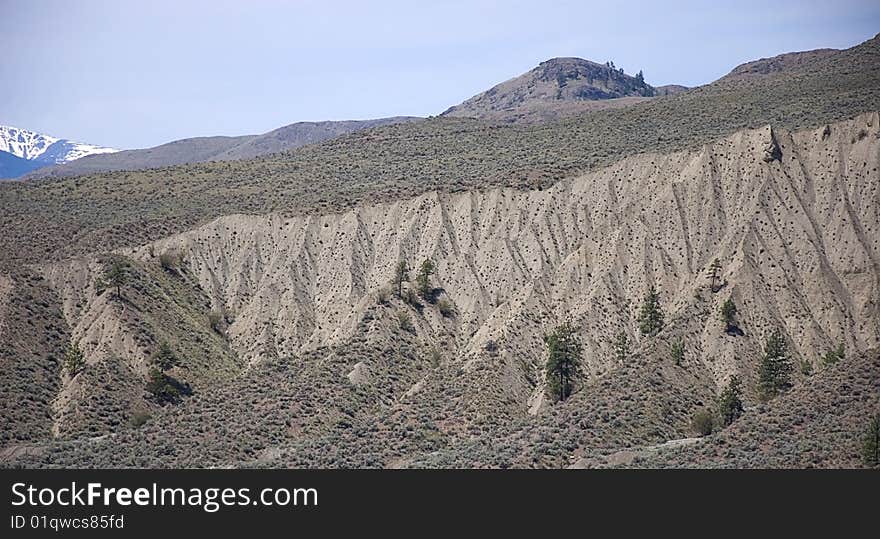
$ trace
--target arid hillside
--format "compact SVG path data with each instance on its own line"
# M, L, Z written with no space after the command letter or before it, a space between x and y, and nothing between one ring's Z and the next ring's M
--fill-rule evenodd
M42 289L52 291L46 306L64 315L64 332L84 350L88 366L72 380L60 376L56 399L21 411L14 424L34 424L64 441L49 443L48 435L21 436L5 450L11 461L31 465L566 466L632 447L689 437L692 414L711 404L733 374L743 380L747 402L755 404L756 369L765 337L774 329L782 330L794 361L825 377L820 356L840 343L856 358L880 346L880 204L880 116L875 112L796 133L770 126L744 131L688 151L640 154L537 191L497 188L453 194L436 193L319 215L231 215L145 245L117 250L130 276L122 300L95 288L107 266L107 254L31 266ZM574 322L584 343L585 372L574 398L560 404L548 399L544 378L544 334L566 319ZM150 361L161 342L170 343L182 360L174 374L194 387L195 395L179 405L157 406L142 387ZM436 262L430 300L398 300L389 283L399 260L414 268L427 257ZM637 319L642 298L651 284L659 290L666 322L659 335L648 337L639 333ZM737 304L736 333L726 331L718 312L728 297ZM799 369L790 401L816 383ZM629 335L631 352L619 359L613 345L621 331ZM706 273L714 258L721 262L719 285L712 291ZM36 378L21 377L5 394L22 395ZM861 425L850 421L838 437L852 444ZM670 349L681 338L684 360L672 361ZM871 397L858 410L870 413Z

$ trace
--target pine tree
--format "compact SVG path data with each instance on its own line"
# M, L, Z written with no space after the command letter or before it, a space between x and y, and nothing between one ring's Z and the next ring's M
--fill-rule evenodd
M168 343L163 342L154 356L153 360L156 367L163 372L170 370L179 364L179 360Z
M549 356L546 366L546 373L549 388L551 392L559 401L563 401L572 393L574 382L581 372L581 362L582 346L574 328L568 321L556 329L544 338L549 351Z
M618 362L621 364L625 363L629 355L630 350L629 345L629 339L626 331L622 331L616 335L614 344L615 356Z
M728 426L741 416L744 410L743 403L741 399L741 391L739 379L735 376L732 376L728 384L722 392L719 398L719 414L724 426Z
M127 273L124 265L120 259L114 259L109 269L105 273L104 278L109 286L115 287L116 291L116 298L122 298L121 289L127 282Z
M729 333L736 327L735 319L737 311L737 309L732 297L729 297L723 304L720 311L721 319L725 324L725 331Z
M640 85L644 85L644 75L642 70L639 70L635 77L637 81Z
M392 280L392 284L395 288L397 297L402 298L402 291L403 283L409 281L408 267L406 261L401 260L396 266L394 276Z
M880 415L877 415L871 420L863 438L862 451L863 460L867 466L874 467L880 466Z
M422 262L416 279L419 295L426 300L431 300L433 289L430 283L430 277L435 271L435 267L433 263L430 259L427 259Z
M77 374L84 368L86 363L84 358L84 354L78 345L74 343L70 343L66 349L63 364L64 368L70 377L73 377Z
M657 334L663 326L664 321L663 313L660 305L659 296L654 286L652 285L645 297L639 316L639 324L640 330L643 335L653 336Z
M758 386L759 392L764 399L770 399L786 389L791 385L791 373L793 368L788 353L787 345L783 335L779 330L774 330L768 338L765 344L764 355L758 369Z
M720 261L716 258L709 266L710 290L714 293L719 290L718 283L719 274L721 269Z

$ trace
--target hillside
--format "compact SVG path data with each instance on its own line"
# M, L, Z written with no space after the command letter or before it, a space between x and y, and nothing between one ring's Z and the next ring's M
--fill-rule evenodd
M540 126L490 125L472 120L446 117L382 127L300 148L289 153L250 160L186 165L162 170L106 173L83 177L0 185L0 202L6 211L0 218L0 247L7 257L1 263L11 264L57 258L139 244L191 228L219 216L235 213L320 213L347 209L358 203L406 198L433 190L451 192L500 186L536 188L639 152L667 152L697 146L739 130L767 125L792 129L819 126L880 107L880 39L876 38L818 61L809 68L742 80L722 81L689 92L618 110L604 110Z
M107 171L152 169L192 163L244 159L275 153L322 141L346 134L379 126L418 120L410 117L396 117L371 120L351 121L299 122L263 134L232 137L198 137L179 140L151 148L121 151L113 154L92 156L59 166L42 168L27 176L27 179L46 177L60 177L81 175Z
M465 117L513 122L530 122L551 120L584 112L627 106L657 95L657 90L640 79L626 74L609 64L604 65L578 58L553 58L540 64L529 72L499 84L490 89L446 110L442 116ZM663 95L676 91L677 87L664 87Z
M861 466L853 451L868 417L877 412L876 353L880 343L880 38L757 76L737 77L660 99L537 125L511 125L448 117L382 126L281 153L256 158L0 184L0 251L0 393L4 406L0 461L4 466L379 467L806 466ZM544 334L571 320L583 345L584 371L570 400L554 403L546 389ZM795 366L792 389L766 404L757 400L757 368L765 338L779 329ZM695 441L690 419L714 403L733 374L743 381L746 415L721 433ZM179 361L167 372L193 395L163 407L146 389L152 363L164 343ZM425 298L396 297L389 284L399 261L409 264L412 290L418 264L430 257L436 266ZM666 323L654 337L639 332L641 302L652 285L658 290ZM73 378L60 369L68 344L82 348L87 365ZM736 302L736 331L727 332L718 313L726 299ZM115 263L126 276L119 296L104 281ZM819 358L841 343L847 358L828 368ZM711 290L707 269L715 258L721 263L719 288ZM623 332L630 350L619 359L614 341ZM679 341L685 351L677 362L670 349Z
M6 451L29 464L188 466L247 465L342 466L562 466L593 452L687 437L690 419L734 373L746 382L748 400L754 402L755 370L763 339L772 327L784 330L795 361L807 361L820 370L818 356L842 341L853 356L880 344L880 313L875 299L880 289L880 206L880 115L873 113L823 127L794 133L768 128L744 131L692 151L638 155L540 191L495 190L447 195L435 194L317 216L228 216L193 230L124 252L135 280L122 304L92 287L101 270L101 259L77 259L41 267L40 272L57 297L71 334L89 356L90 367L62 389L63 399L54 403L52 431L67 436L101 434L147 410L156 417L141 428L116 428L114 438L39 446L32 437ZM542 388L542 334L568 317L582 330L587 372L577 396L563 405L550 405ZM149 357L161 341L173 342L186 361L180 375L197 389L197 396L179 408L156 410L137 388ZM436 290L455 310L446 317L429 301L416 308L382 295L398 259L416 262L429 257L437 261ZM635 330L640 299L650 283L661 289L668 324L658 337L646 339ZM727 297L736 299L741 336L726 335L716 313ZM614 360L613 339L620 330L630 333L632 356L623 365ZM706 268L715 257L724 262L720 292L709 292ZM678 366L669 358L669 345L680 337L686 344L686 360ZM170 252L184 254L181 268L162 271L158 256ZM224 312L229 325L219 334L210 330L208 314ZM400 326L399 312L407 312L413 328ZM238 377L239 361L252 366Z

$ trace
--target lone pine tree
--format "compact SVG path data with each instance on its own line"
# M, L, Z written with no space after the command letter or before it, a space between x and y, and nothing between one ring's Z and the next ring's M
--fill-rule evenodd
M552 395L559 401L563 401L572 393L574 382L581 372L581 363L582 345L573 326L567 322L556 328L544 338L548 348L549 356L546 366L546 371L548 386Z
M741 387L738 377L732 376L728 384L722 392L719 398L719 415L724 426L728 426L743 414L744 408L741 396Z
M86 363L84 358L84 354L78 345L74 343L70 343L65 350L63 365L69 376L72 377L79 373L84 367Z
M781 332L777 328L771 334L766 341L762 359L758 369L758 389L761 396L765 399L770 399L791 386L791 373L793 369L791 360L788 355L788 350L786 342Z
M128 278L125 266L119 258L113 260L110 266L104 274L104 278L109 286L115 287L117 298L122 298L121 291L122 287L127 283Z
M736 319L737 308L731 296L723 304L720 311L721 319L725 324L725 332L729 333L733 332L736 327Z
M403 283L409 281L408 267L406 261L401 260L396 266L394 276L392 279L392 284L395 288L397 297L402 298L402 291Z
M659 295L652 284L644 299L639 316L639 325L641 333L644 335L652 336L657 334L663 326L664 318L660 304Z
M710 281L710 289L713 293L717 292L721 288L718 286L719 282L719 276L721 268L720 262L716 257L710 265L708 269Z
M418 292L421 297L426 300L431 300L432 296L433 288L430 283L430 277L435 271L435 267L433 263L430 259L425 259L420 266L418 274L416 279Z

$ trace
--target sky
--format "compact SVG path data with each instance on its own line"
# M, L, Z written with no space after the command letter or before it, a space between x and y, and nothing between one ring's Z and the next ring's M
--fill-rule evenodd
M408 1L153 0L0 0L0 123L74 140L118 148L142 148L192 136L257 134L298 121L361 119L399 115L432 116L498 83L525 72L550 57L575 56L601 62L611 60L631 74L643 69L647 83L695 86L711 82L743 62L791 51L851 47L880 33L880 1L826 1L600 1Z

